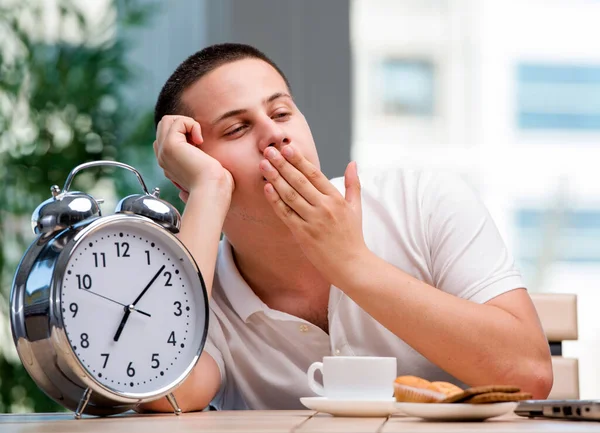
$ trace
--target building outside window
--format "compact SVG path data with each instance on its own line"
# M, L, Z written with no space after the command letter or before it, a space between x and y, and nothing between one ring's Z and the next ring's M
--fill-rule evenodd
M435 107L435 97L434 93L435 85L435 70L431 61L402 58L386 58L381 64L381 82L379 88L381 92L380 99L382 111L385 115L400 116L416 116L429 117L433 116Z
M582 131L600 131L600 65L557 64L522 63L517 66L517 126L523 130L559 130Z

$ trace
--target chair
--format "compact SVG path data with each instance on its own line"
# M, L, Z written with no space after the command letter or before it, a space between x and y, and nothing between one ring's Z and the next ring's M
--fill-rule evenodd
M577 295L573 294L538 293L529 293L532 299L539 316L551 350L554 375L554 383L548 399L579 399L579 373L578 358L566 358L562 356L562 342L566 340L578 340L577 309Z

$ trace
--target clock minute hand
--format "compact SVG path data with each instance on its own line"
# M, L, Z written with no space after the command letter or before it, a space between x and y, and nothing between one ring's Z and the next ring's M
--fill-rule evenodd
M135 309L135 305L142 297L147 291L165 268L164 264L146 286L138 296L134 302L130 305L128 307L124 307L125 312L114 337L114 341L117 342L119 339L125 325L132 311L136 310Z
M137 303L143 296L148 290L161 273L165 268L165 265L163 265L154 276L147 285L138 296L132 304L134 307Z

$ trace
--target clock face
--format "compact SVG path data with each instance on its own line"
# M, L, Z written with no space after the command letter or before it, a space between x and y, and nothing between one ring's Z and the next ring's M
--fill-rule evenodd
M62 280L60 302L66 336L79 361L95 380L111 390L127 395L163 392L177 382L195 360L204 341L207 307L197 271L186 252L165 230L134 218L122 217L108 223L99 225L85 232L72 252Z

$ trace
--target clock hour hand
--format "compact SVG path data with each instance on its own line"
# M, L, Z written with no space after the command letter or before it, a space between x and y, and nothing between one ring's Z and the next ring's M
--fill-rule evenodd
M114 336L114 341L116 342L118 341L121 334L128 319L130 314L131 314L131 310L129 308L125 307L124 306L125 311L124 315Z
M114 341L117 342L130 315L131 311L135 310L135 305L143 296L148 290L161 273L165 268L164 264L153 277L131 305L124 307L125 312L114 337Z

